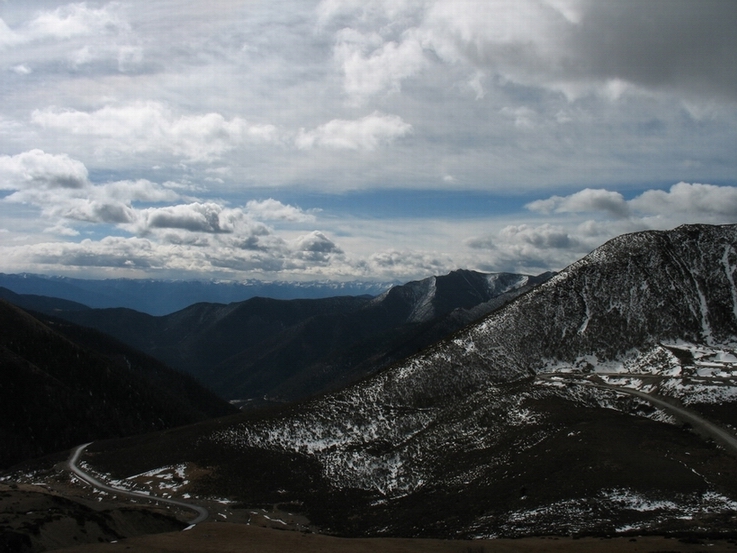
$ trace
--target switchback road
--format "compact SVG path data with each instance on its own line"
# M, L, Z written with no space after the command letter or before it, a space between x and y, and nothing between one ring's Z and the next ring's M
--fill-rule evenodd
M197 505L173 499L160 497L113 487L102 482L79 467L77 462L84 449L88 447L91 443L87 443L76 447L72 452L67 463L69 470L82 480L94 487L107 492L134 498L147 500L191 510L197 513L196 517L190 521L190 525L195 525L207 519L209 515L208 511L204 507Z

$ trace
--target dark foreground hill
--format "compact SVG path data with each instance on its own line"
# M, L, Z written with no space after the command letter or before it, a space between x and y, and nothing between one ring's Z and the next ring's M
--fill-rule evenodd
M737 226L716 227L693 225L666 232L646 232L618 237L543 284L456 335L352 387L272 415L242 415L241 421L221 421L123 442L92 445L90 456L96 467L120 477L187 461L191 470L186 492L234 499L242 505L302 513L322 529L345 535L453 537L486 537L563 534L626 535L652 534L737 536L737 461L733 452L709 439L709 417L727 428L737 426L737 287ZM699 435L668 407L670 402L697 416ZM664 398L667 402L654 404L647 397Z
M258 298L231 304L197 304L167 316L155 317L127 309L92 309L54 310L54 314L79 324L100 330L193 376L226 399L261 400L264 396L281 401L292 401L339 388L372 373L429 345L549 278L549 274L534 277L510 274L484 274L471 271L456 271L444 276L431 278L395 287L375 298L350 296L307 300L281 300Z
M232 412L232 408L196 383L192 378L178 373L120 343L89 329L77 328L68 322L48 320L45 324L15 306L0 300L0 458L0 468L31 458L67 448L85 441L135 434L192 423Z

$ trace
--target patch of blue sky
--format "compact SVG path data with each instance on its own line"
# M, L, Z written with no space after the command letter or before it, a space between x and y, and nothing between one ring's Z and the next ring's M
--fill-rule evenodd
M320 210L320 217L355 217L363 219L435 219L439 218L456 219L473 219L505 214L524 210L524 205L539 198L537 194L502 195L477 191L414 190L410 189L389 189L351 192L339 194L302 193L298 192L276 193L270 196L284 203L297 206L305 211Z

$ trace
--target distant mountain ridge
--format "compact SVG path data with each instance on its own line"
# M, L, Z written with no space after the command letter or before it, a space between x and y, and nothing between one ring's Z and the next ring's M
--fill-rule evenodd
M95 328L194 376L227 399L270 397L291 401L334 389L367 375L430 344L550 277L548 273L537 277L509 274L486 274L460 269L444 276L430 278L394 287L378 297L342 296L320 299L283 300L256 298L227 305L200 303L166 316L156 317L125 309L55 311L56 315L81 325Z
M242 301L254 297L268 297L276 299L312 299L330 297L338 295L378 295L394 283L376 282L347 282L325 281L297 282L268 282L250 279L242 282L210 281L202 280L108 279L99 280L40 275L28 273L16 274L0 274L0 286L19 294L55 297L80 303L93 308L110 308L123 307L153 315L165 315L185 308L198 302L227 303Z

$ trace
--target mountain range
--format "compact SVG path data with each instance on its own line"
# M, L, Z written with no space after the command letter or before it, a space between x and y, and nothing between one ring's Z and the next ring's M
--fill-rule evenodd
M177 463L210 468L212 477L188 483L187 493L216 494L250 505L283 505L306 516L325 531L346 535L468 537L578 534L707 533L729 536L737 530L737 467L732 452L697 434L670 405L679 405L708 430L713 422L734 429L737 392L737 287L737 226L689 225L667 232L646 232L619 236L546 282L447 339L348 388L272 414L252 414L203 428L190 427L155 440L93 448L97 468L118 477ZM647 401L649 393L661 402Z
M339 388L374 372L429 345L549 278L549 273L534 277L507 273L487 274L460 269L444 276L434 277L393 287L379 296L338 296L333 298L282 300L261 297L228 304L199 303L169 315L156 317L128 309L87 309L77 304L65 305L56 300L46 306L36 295L15 299L19 304L105 333L179 370L190 374L225 399L263 405L264 398L274 401L292 401Z
M35 295L69 300L94 308L124 307L153 315L163 315L175 312L196 303L229 303L241 301L254 297L268 297L276 299L321 298L343 295L378 295L396 283L355 281L347 282L322 281L300 282L266 282L252 279L238 282L207 280L185 281L181 280L127 279L83 279L67 277L41 275L29 273L11 274L0 273L0 286L21 295Z
M619 236L554 276L486 275L464 271L396 287L378 296L285 301L254 299L229 305L199 304L161 318L125 310L96 310L39 298L18 298L46 311L36 319L4 303L4 348L43 370L80 355L90 355L88 364L125 346L98 332L121 333L143 351L204 364L208 357L219 371L228 366L254 368L252 348L263 347L263 371L233 373L232 387L242 378L269 374L268 367L291 385L319 381L318 372L284 373L291 360L304 357L308 367L344 367L355 383L328 393L324 380L313 398L271 409L254 410L132 437L96 442L87 448L86 462L102 480L120 482L148 494L159 490L195 501L217 501L221 520L258 518L301 529L345 536L393 536L453 539L564 535L629 536L656 535L734 538L737 533L737 226L686 225L671 231L650 231ZM366 362L367 350L386 360L363 373L350 371ZM110 373L96 364L91 380ZM425 345L426 332L445 337ZM41 337L27 343L25 334ZM104 413L105 402L93 407Z

